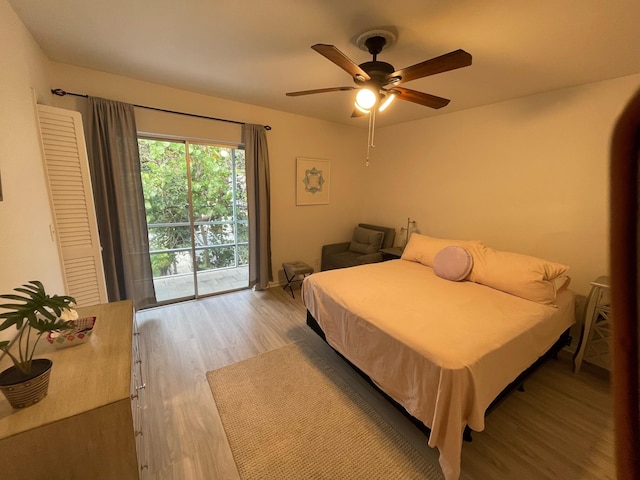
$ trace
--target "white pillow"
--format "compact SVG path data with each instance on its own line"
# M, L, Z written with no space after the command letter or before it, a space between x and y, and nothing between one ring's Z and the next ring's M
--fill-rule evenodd
M465 248L475 259L476 251L484 245L478 241L472 241L443 239L431 237L417 233L413 233L410 238L408 243L404 250L401 259L416 262L433 268L434 260L436 254L446 247L454 245Z
M474 263L469 280L542 304L553 305L556 297L557 287L554 282L559 277L563 276L568 271L569 266L518 253L494 250L484 245L474 256Z

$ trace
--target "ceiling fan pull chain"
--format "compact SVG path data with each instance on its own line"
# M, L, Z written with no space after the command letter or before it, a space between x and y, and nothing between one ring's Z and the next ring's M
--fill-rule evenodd
M368 135L367 140L367 148L366 167L370 166L369 165L369 161L371 142L371 132L372 118L372 114L370 111L369 114Z
M371 116L370 137L370 143L371 147L375 147L374 142L375 125L376 113L376 108L372 108L371 112Z
M369 127L367 145L367 155L365 164L368 168L369 164L370 148L375 147L373 143L374 139L375 119L375 109L371 109L369 113Z

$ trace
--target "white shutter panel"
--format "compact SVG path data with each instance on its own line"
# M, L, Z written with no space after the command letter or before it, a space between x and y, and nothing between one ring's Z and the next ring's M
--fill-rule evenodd
M67 293L74 298L79 306L93 305L107 302L106 287L93 200L86 148L80 112L46 106L38 104L38 114L42 144L45 160L45 168L48 180L55 221L58 245L62 260Z

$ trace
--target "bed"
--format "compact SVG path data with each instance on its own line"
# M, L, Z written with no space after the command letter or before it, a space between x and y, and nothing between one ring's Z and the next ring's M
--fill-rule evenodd
M306 278L303 284L303 299L309 316L316 322L328 343L411 415L430 429L429 446L439 448L441 468L447 480L459 478L463 431L467 426L476 431L483 431L486 410L501 392L550 349L574 322L574 293L558 280L565 277L567 266L506 252L497 252L477 242L470 244L426 237L415 241L413 235L401 259L314 274ZM474 266L461 282L440 277L436 254L451 246L465 249ZM531 269L532 258L537 266ZM522 294L536 299L522 298Z

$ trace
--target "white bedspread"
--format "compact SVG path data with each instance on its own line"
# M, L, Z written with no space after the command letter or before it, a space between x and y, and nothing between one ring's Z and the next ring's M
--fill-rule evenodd
M447 480L457 479L460 474L462 435L465 425L477 431L484 430L484 414L493 399L523 371L552 346L564 330L574 323L574 293L567 289L559 293L556 307L539 304L472 282L452 282L438 278L430 267L404 260L385 262L317 273L305 278L303 285L303 302L325 333L328 343L364 372L388 394L431 429L429 445L439 449L441 466Z

